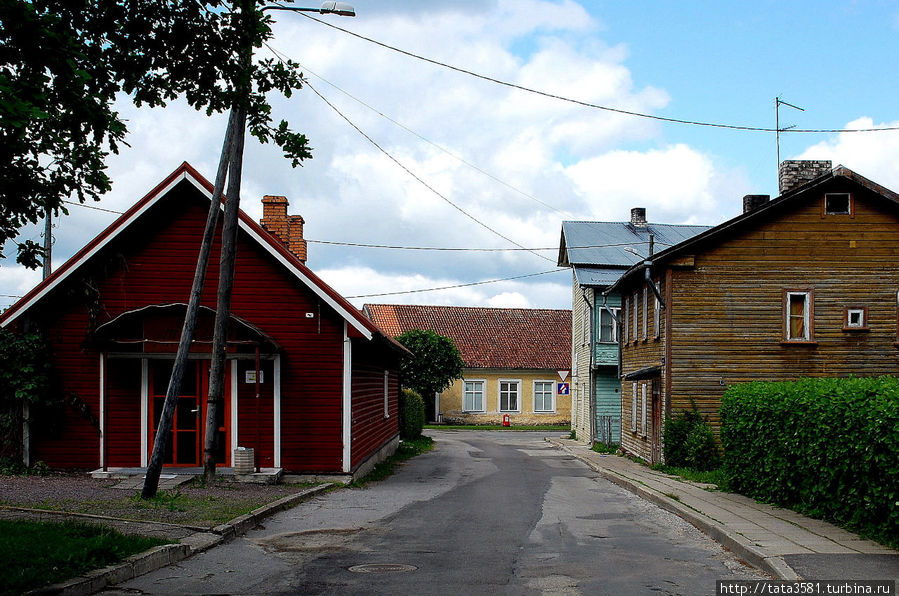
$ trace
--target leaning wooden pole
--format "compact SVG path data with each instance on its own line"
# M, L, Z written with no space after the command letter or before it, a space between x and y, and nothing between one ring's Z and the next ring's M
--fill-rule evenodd
M216 473L215 450L215 439L218 433L217 414L223 398L227 348L227 338L229 323L235 264L243 154L244 134L246 119L246 109L242 107L236 108L238 133L235 137L230 166L225 204L221 246L219 278L211 367L207 403L204 443L204 471L207 482L212 481Z
M216 177L215 185L197 263L188 306L183 325L179 344L161 415L158 424L152 452L148 465L144 484L141 495L146 500L156 495L163 462L167 435L171 432L172 420L193 337L212 244L215 233L227 173L232 157L232 150L237 132L236 122L237 116L232 109L229 120Z

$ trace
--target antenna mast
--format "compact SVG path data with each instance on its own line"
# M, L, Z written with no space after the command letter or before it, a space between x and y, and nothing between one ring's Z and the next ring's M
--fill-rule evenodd
M775 97L775 107L776 123L775 127L776 133L776 146L777 170L779 173L780 157L780 132L795 128L795 124L781 128L779 124L779 111L780 105L785 105L800 111L806 111L802 108L782 100L780 96Z

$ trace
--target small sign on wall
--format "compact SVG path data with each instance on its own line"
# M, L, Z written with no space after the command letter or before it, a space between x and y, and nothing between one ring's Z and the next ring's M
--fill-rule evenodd
M246 370L245 373L245 383L250 384L255 384L257 381L257 370ZM264 371L258 371L259 377L259 382L264 384Z
M570 384L567 382L561 382L557 384L558 388L557 393L559 395L570 395Z

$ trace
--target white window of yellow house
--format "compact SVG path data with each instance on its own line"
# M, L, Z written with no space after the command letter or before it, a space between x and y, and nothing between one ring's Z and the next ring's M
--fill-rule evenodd
M548 413L555 412L555 400L554 381L539 380L534 382L534 412L543 413Z
M789 342L808 342L814 340L813 325L813 291L797 291L785 290L783 303L784 317L784 339Z
M463 390L463 410L467 412L485 412L485 403L484 397L485 391L485 380L465 380Z
M638 388L636 382L632 384L632 396L631 429L635 433L637 429L637 396Z
M499 411L504 412L520 412L520 380L499 380Z

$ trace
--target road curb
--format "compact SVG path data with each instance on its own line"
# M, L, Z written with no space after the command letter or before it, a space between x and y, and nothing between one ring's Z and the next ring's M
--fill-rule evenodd
M27 596L47 596L51 595L74 596L82 596L95 593L107 587L129 580L174 563L229 541L253 528L263 519L278 512L288 509L305 499L329 489L333 486L329 484L309 488L260 507L253 511L209 530L197 531L181 540L179 544L162 545L134 555L115 565L92 571L72 579L28 592ZM102 516L89 516L101 520Z
M648 488L637 481L600 466L590 460L581 456L569 447L547 436L546 441L585 463L592 469L611 482L680 517L732 552L739 558L781 580L800 580L800 576L780 557L769 556L737 535L728 531L725 526L713 522L677 501Z

